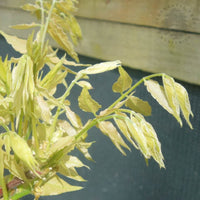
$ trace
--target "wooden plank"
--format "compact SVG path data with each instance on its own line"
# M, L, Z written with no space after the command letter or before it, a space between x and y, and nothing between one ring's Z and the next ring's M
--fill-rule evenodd
M83 17L94 19L99 19L109 21L113 21L117 22L135 24L149 26L164 28L181 30L195 32L200 32L200 1L196 0L134 0L94 0L90 1L86 0L79 0L79 11L77 14L78 16Z
M114 23L103 21L98 21L98 24L95 20L79 19L83 32L83 39L77 49L79 53L86 56L90 56L105 60L111 60L120 59L124 65L134 68L155 73L158 72L164 72L177 78L192 83L200 84L200 55L200 35L189 34L178 32L159 30L152 28L148 28L125 24Z
M179 30L194 32L200 32L200 0L89 0L79 0L77 16L85 18L96 19L123 23L127 23L140 25ZM10 0L0 0L0 6L4 6L13 8L17 8L25 3L30 2L34 2L34 0L16 0L18 1Z
M192 34L173 31L161 30L153 28L132 25L130 24L113 23L108 21L104 21L82 18L78 18L83 32L83 39L77 49L78 53L86 56L93 57L105 60L113 60L120 59L123 63L126 66L151 72L164 72L177 78L191 83L200 84L200 66L199 68L200 60L200 36L197 34ZM7 19L5 20L0 20L0 28L10 34L16 34L21 37L27 37L27 31L14 31L8 27L8 25L32 22L35 18L25 12L14 9L9 9L0 7L0 19Z

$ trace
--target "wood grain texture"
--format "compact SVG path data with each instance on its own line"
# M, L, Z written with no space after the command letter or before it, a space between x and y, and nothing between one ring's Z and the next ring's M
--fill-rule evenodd
M200 36L198 35L189 34L178 32L159 30L152 28L139 27L133 25L113 23L104 21L98 21L98 24L95 20L79 19L83 32L83 39L77 49L77 51L81 54L107 60L111 60L120 59L124 65L151 72L164 72L179 79L194 83L200 84L200 55L199 57L200 49Z
M99 19L108 21L112 21L124 23L134 24L164 28L180 30L195 32L200 32L200 1L196 0L134 0L90 0L92 1L84 0L79 0L79 12L76 14L79 16L94 19Z
M80 23L83 33L83 39L76 49L78 53L86 56L98 58L105 60L111 60L120 59L124 65L150 72L164 72L177 78L191 83L200 84L200 55L200 36L196 26L199 22L192 25L186 19L187 23L183 21L184 17L176 10L173 11L174 15L170 18L170 13L166 14L172 22L175 16L178 20L174 24L167 21L164 23L170 28L155 28L160 26L156 17L160 9L169 6L170 2L178 2L178 0L161 1L153 0L145 1L137 0L127 1L115 0L94 0L92 1L80 0L80 7L78 20ZM17 7L18 3L23 3L24 0L17 1L3 0L0 3L0 28L10 34L16 34L21 37L25 37L32 31L20 31L10 29L7 25L12 25L20 23L29 23L36 19L27 13L21 10L12 8ZM184 9L193 5L195 12L199 11L199 4L197 0L184 1ZM148 13L154 13L154 18L148 17ZM127 21L129 18L137 21ZM198 14L194 14L198 20ZM134 12L127 13L132 9ZM123 14L126 10L127 16ZM132 19L130 15L134 15ZM119 11L118 15L115 13ZM123 10L122 14L120 10Z

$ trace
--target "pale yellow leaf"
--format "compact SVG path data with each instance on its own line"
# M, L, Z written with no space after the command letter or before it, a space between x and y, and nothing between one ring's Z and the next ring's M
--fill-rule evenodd
M58 171L59 173L69 178L77 181L82 181L80 182L87 181L79 175L75 168L67 168L63 163L59 165L58 168L59 168Z
M40 24L37 24L33 22L34 23L28 24L20 24L11 26L11 28L16 29L27 29L36 27L40 27Z
M83 88L86 87L88 90L93 89L92 85L87 81L81 81L77 82L77 84L78 85Z
M34 157L32 153L32 151L25 140L17 134L14 132L9 132L10 139L11 143L11 146L15 154L21 160L32 170L35 171L35 170L38 165L38 164Z
M113 85L112 90L115 92L121 93L130 88L132 83L132 79L131 78L125 70L121 67L118 68L119 70L120 75L118 79Z
M66 192L70 192L75 191L82 189L82 187L78 186L73 186L68 183L56 175L54 176L46 182L45 182L44 186L43 184L39 190L40 192L38 193L42 196L56 195L61 194Z
M145 86L146 86L148 91L157 102L166 110L171 114L173 113L173 111L171 107L170 107L166 96L164 90L162 86L161 87L157 81L150 80L146 80L145 82Z
M101 107L101 105L93 99L92 98L89 93L87 88L84 87L82 90L82 91L79 97L78 98L79 107L83 110L83 111L88 112L96 113Z
M83 70L79 71L79 73L84 74L96 74L101 73L112 70L119 67L120 65L121 67L121 61L117 60L116 61L104 62L97 64L94 65Z
M107 121L103 121L98 124L98 128L100 129L102 133L109 137L113 143L117 148L123 155L126 155L125 151L121 148L124 147L129 150L130 150L130 149L124 141L120 135L117 130L112 123L112 122Z
M189 99L188 94L186 90L183 86L178 83L175 83L175 88L177 96L180 106L182 112L184 117L186 120L191 129L193 129L192 125L189 118L190 118L190 115L193 116L193 113L192 113Z
M25 54L27 52L26 47L26 40L18 38L18 37L10 35L7 34L2 31L0 31L0 34L4 35L3 36L10 45L18 52L22 54Z
M75 128L79 128L83 125L82 124L80 117L74 112L70 109L71 108L67 106L65 107L66 113L66 115L71 123Z
M130 118L132 119L126 119L125 121L129 131L130 131L131 135L131 136L134 140L142 153L146 159L149 159L151 155L150 154L149 149L148 151L147 141L143 133L139 123L137 119L134 117Z
M161 167L165 167L164 162L163 163L164 158L161 149L161 145L157 137L157 135L152 125L146 121L142 115L137 114L137 118L140 123L141 129L145 137L147 142L147 146L150 153L150 154L154 159L160 166Z
M145 116L150 116L151 114L151 107L147 101L143 101L143 100L135 96L132 96L128 98L125 105L129 108L138 113L140 113Z
M182 127L182 122L180 116L180 107L176 92L175 87L175 82L173 78L167 76L163 76L163 81L164 89L169 105L172 109L173 111L173 115L177 120L180 124Z
M124 120L119 118L114 118L114 120L120 130L129 142L137 149L138 149L138 147L136 143L132 140L131 134L129 130L125 121L125 119ZM117 115L122 115L124 118L128 117L124 114L119 114Z

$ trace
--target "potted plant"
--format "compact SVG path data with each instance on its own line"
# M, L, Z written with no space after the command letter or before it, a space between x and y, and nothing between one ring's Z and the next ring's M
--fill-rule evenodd
M93 142L87 142L88 131L94 127L98 128L102 133L109 137L112 142L122 154L126 155L124 148L130 150L127 143L131 144L143 154L146 161L152 157L161 167L165 167L160 143L152 125L145 120L145 116L151 115L151 107L148 102L134 96L134 91L139 85L144 83L148 91L157 102L174 117L182 126L182 121L180 117L180 110L191 129L190 117L192 113L187 92L183 86L178 83L171 77L163 73L154 74L144 77L136 83L132 85L132 79L122 67L120 61L105 62L93 65L81 65L75 52L72 43L76 44L81 37L81 30L74 16L76 1L59 0L36 0L35 4L26 4L22 8L36 15L41 23L22 24L12 27L18 29L35 29L25 40L7 34L1 31L1 33L7 41L17 51L21 53L20 58L0 59L0 125L4 130L0 135L0 196L5 200L11 199L15 200L32 193L37 200L41 196L54 195L79 190L81 187L68 184L60 175L79 181L84 181L75 168L86 166L79 158L73 155L73 150L77 148L87 159L92 160L89 149ZM100 104L91 97L90 92L92 86L89 80L90 76L112 70L117 68L119 72L119 79L112 85L113 92L119 93L119 97L108 108L102 108ZM72 88L76 85L80 86L82 90L78 99L79 106L82 111L91 113L93 117L85 123L71 108L68 98L71 94ZM67 60L66 56L59 58L56 51L48 42L47 33L65 50L67 55L71 56L76 62ZM65 93L58 97L54 97L59 83L65 87ZM74 79L67 85L68 73L74 75ZM152 80L159 76L162 80L162 84ZM77 73L76 66L83 66ZM65 115L66 121L59 117ZM9 175L4 174L6 169Z

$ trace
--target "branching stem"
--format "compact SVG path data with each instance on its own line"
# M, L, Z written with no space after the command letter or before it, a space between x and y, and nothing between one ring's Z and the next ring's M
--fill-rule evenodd
M156 73L158 74L154 74L144 77L141 79L136 83L128 90L119 97L113 104L108 107L108 109L112 109L113 108L121 101L125 98L128 98L126 97L141 84L145 81L156 77L164 76L166 74L162 73Z

